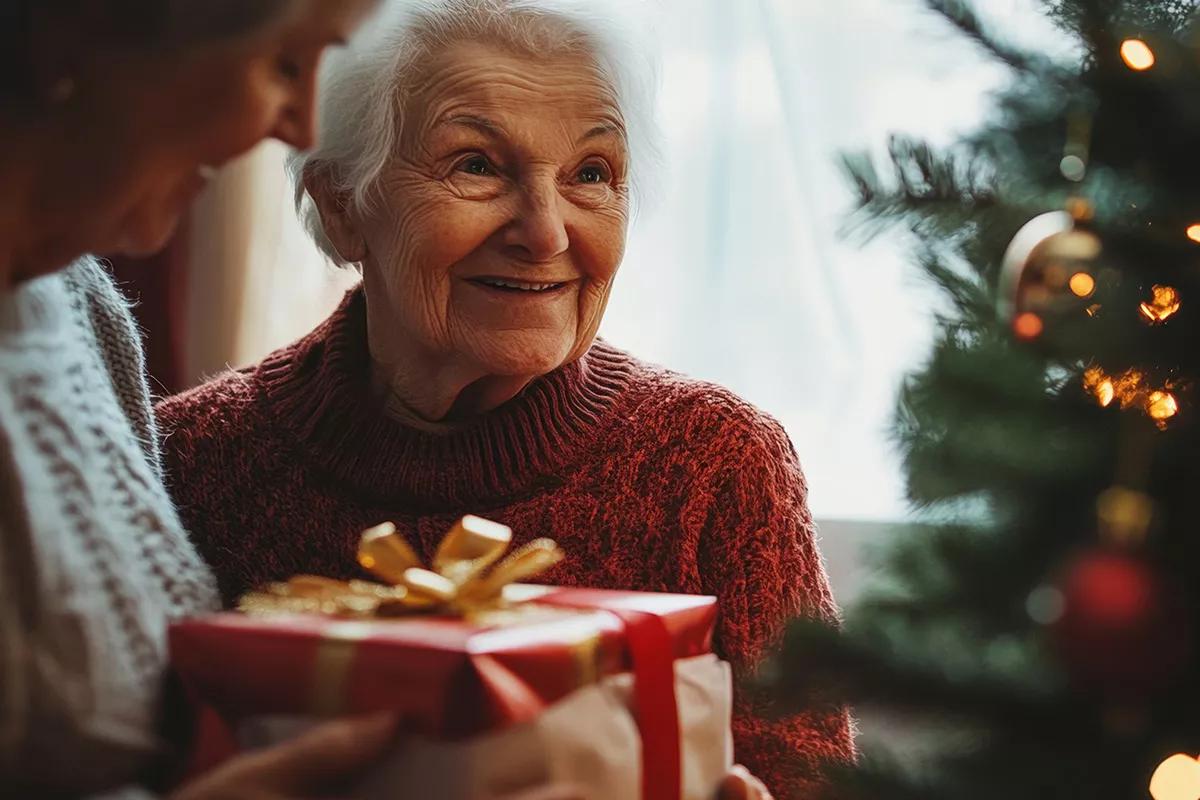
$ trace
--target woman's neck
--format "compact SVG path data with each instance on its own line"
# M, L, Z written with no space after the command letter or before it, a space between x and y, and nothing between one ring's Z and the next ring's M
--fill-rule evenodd
M520 394L532 379L503 376L484 376L465 384L463 377L449 375L444 371L415 369L411 366L399 367L393 363L384 363L372 356L373 382L379 395L383 397L385 411L391 417L420 430L437 431L454 429L474 417L497 408Z

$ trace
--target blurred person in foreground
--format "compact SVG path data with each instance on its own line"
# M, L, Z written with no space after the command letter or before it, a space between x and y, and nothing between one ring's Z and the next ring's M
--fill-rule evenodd
M168 780L174 759L163 720L167 625L173 619L217 606L214 579L193 548L163 487L140 344L126 304L103 267L86 252L145 254L162 247L209 173L265 138L274 138L302 149L312 145L315 70L326 46L347 40L376 3L366 0L0 0L0 795L19 798L146 797ZM289 746L237 759L177 792L180 799L317 797L389 745L392 719L338 721Z

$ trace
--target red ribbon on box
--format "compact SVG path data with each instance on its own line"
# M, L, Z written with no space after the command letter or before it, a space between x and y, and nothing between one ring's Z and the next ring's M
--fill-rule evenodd
M661 618L645 611L616 608L609 608L624 624L634 674L634 708L642 744L642 800L678 800L682 795L681 761L679 716L674 681L674 665L670 635ZM554 604L569 607L587 607L587 596L576 601L586 605L572 605L572 595L563 593Z

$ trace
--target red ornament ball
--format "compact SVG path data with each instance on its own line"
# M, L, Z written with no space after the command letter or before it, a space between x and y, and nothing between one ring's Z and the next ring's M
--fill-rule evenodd
M1141 696L1167 683L1184 665L1190 646L1190 634L1176 594L1148 561L1117 551L1089 551L1069 562L1059 586L1063 599L1063 613L1050 629L1056 649L1069 675L1081 686L1119 696Z

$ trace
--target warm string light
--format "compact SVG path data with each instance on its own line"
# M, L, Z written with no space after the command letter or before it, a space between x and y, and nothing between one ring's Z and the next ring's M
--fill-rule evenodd
M1081 298L1085 298L1089 297L1094 293L1096 285L1095 279L1089 274L1085 272L1077 272L1069 280L1068 285L1073 294Z
M1187 228L1186 233L1187 237L1193 242L1200 243L1200 223L1194 223Z
M1093 366L1084 371L1083 382L1084 388L1095 397L1102 407L1108 407L1115 399L1119 399L1121 408L1125 409L1132 405L1139 391L1144 376L1135 370L1129 370L1117 377L1110 376L1098 366Z
M1163 391L1154 391L1147 397L1146 409L1149 416L1161 424L1178 414L1178 404L1176 399L1171 393Z
M1163 761L1154 772L1149 785L1149 792L1154 800L1196 800L1200 795L1200 761L1190 756L1180 753L1171 756Z
M1098 367L1093 366L1086 370L1083 377L1084 388L1096 398L1101 407L1108 407L1113 401L1115 397L1115 385L1112 379L1108 376Z
M1087 165L1085 161L1078 155L1070 154L1063 157L1060 163L1060 171L1065 179L1075 182L1080 182L1086 177Z
M1145 541L1154 513L1154 502L1148 494L1115 484L1107 489L1098 496L1096 505L1098 526L1102 541L1124 547L1138 546Z
M1126 66L1135 71L1144 71L1153 67L1156 61L1153 51L1143 40L1132 38L1122 42L1120 49L1120 54Z
M1140 311L1144 319L1152 324L1161 324L1181 309L1181 301L1178 291L1173 287L1162 285L1153 285L1152 290L1152 300L1140 304Z
M1032 340L1040 336L1044 329L1044 323L1038 315L1032 312L1026 312L1017 316L1013 321L1013 329L1016 336L1021 339L1026 340Z
M1094 397L1099 405L1106 408L1115 402L1123 411L1136 407L1144 411L1156 424L1159 428L1165 430L1169 421L1179 413L1179 404L1169 384L1160 389L1148 387L1148 377L1138 369L1130 369L1118 375L1109 375L1097 365L1086 369L1083 376L1083 388Z

